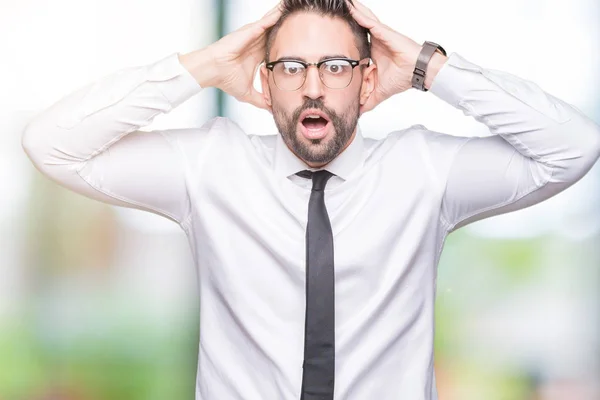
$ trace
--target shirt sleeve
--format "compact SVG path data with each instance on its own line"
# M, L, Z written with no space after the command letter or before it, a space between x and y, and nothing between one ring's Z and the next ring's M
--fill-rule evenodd
M204 135L209 128L205 126L201 129L143 132L138 129L151 123L158 114L167 113L200 91L201 87L179 61L178 54L174 53L150 65L123 69L108 75L68 95L38 115L27 125L22 138L23 148L33 163L42 173L63 186L88 197L115 205L141 209L162 215L181 224L190 211L190 202L186 187L186 164L179 150L183 143L188 146L201 146Z
M545 92L534 83L504 72L480 67L453 53L433 81L430 92L488 127L493 135L488 137L456 138L460 142L448 170L442 202L441 217L448 230L452 231L475 221L527 207L549 198L571 186L583 177L600 157L600 127L575 107Z

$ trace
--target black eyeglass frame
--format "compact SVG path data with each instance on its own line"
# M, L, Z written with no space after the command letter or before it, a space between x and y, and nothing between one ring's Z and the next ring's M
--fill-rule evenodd
M370 65L370 58L368 57L358 60L340 57L334 58L329 58L316 63L310 63L299 60L293 59L282 59L266 63L265 62L265 67L272 72L275 66L280 63L287 62L294 62L299 64L303 66L305 70L303 82L297 89L291 90L281 89L278 84L277 86L280 90L287 91L295 91L300 89L305 84L307 76L308 67L314 66L320 71L320 67L324 64L331 61L345 61L349 62L353 72L355 67L366 64L361 64L362 61L367 60L369 61L366 66ZM322 83L327 87L334 90L338 90L343 89L349 86L353 79L353 73L350 80L346 86L341 88L332 88L326 85L322 78L322 74L318 73ZM277 84L276 80L274 84Z

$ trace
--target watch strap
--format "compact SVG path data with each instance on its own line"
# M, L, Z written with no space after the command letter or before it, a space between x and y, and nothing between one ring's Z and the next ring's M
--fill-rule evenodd
M443 47L436 43L429 41L425 41L423 45L415 66L415 70L413 72L412 83L412 87L424 92L428 91L424 85L426 76L427 66L431 59L434 53L439 49L444 56L447 56L446 52Z

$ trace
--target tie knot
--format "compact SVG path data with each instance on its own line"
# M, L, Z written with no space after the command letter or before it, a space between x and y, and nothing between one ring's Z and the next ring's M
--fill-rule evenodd
M312 179L313 184L312 189L314 191L320 191L324 190L327 182L334 174L326 170L321 170L313 172L308 170L304 170L297 173L297 175L308 179Z

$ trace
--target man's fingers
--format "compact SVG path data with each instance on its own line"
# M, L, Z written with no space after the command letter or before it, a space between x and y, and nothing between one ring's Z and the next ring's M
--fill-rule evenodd
M374 20L378 22L380 22L380 21L376 15L367 7L358 1L356 0L352 0L354 7L361 11L363 14Z
M253 44L258 40L264 40L263 36L267 29L275 25L281 16L281 9L277 7L268 13L261 19L253 23L248 24L239 29L240 32L244 32L244 35L248 35L243 39L244 46L249 46Z
M351 7L351 13L352 17L357 21L359 25L369 30L372 36L378 39L382 39L384 33L382 24L378 21L365 15L364 13L355 7Z
M267 12L263 17L263 19L269 16L274 13L279 12L281 13L282 7L282 3L280 0L277 5Z
M371 37L386 45L389 45L394 42L394 38L397 33L394 30L375 19L371 18L358 8L352 6L350 9L352 17L357 21L359 25L369 30Z
M351 6L350 11L352 16L360 25L369 30L374 28L378 22L378 21L375 20L367 16L356 8Z
M249 23L241 27L238 31L245 32L249 34L247 40L251 41L256 40L269 28L276 24L282 14L281 3L280 3L264 15L261 19L251 23Z
M282 14L282 10L281 3L277 3L279 4L276 6L267 13L258 21L255 23L260 27L265 30L271 27L277 23Z

